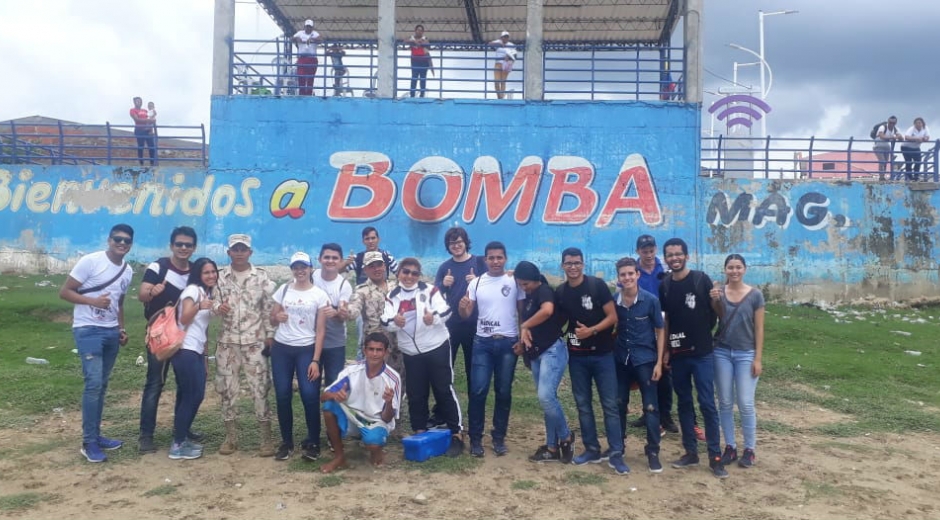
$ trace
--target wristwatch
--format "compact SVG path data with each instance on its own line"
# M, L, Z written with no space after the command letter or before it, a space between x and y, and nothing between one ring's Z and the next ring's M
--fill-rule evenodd
M592 327L592 335L595 336L598 334L598 331L596 327Z

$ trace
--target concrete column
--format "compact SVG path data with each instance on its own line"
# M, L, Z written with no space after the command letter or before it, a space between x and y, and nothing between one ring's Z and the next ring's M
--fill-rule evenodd
M685 101L689 103L703 103L703 87L702 36L702 16L703 4L702 0L685 0L684 21L683 29L685 54L684 58L685 68Z
M377 97L382 98L394 98L394 92L396 52L395 29L395 15L396 5L395 0L378 0L378 49L377 72L378 76L377 87Z
M542 100L544 96L543 87L544 68L543 57L543 0L527 0L527 14L525 48L524 65L524 87L526 100Z
M213 43L212 86L211 95L216 96L222 96L231 94L231 63L233 48L235 21L235 0L215 0Z

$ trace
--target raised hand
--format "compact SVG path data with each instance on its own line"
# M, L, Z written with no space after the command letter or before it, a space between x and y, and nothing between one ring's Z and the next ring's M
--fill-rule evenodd
M152 286L149 292L151 299L161 294L165 290L167 282L163 281L158 284Z
M431 313L429 309L425 309L425 312L423 318L424 324L429 326L433 324L433 320L434 318L433 313Z
M111 297L106 293L91 299L90 306L102 309L106 309L110 308L111 304Z
M384 391L383 394L383 400L387 403L391 403L394 397L394 393L393 389L387 386L386 386Z
M348 301L342 301L338 310L337 315L338 318L344 321L349 319Z
M405 317L401 311L399 311L399 313L395 316L394 321L395 325L401 328L405 326L406 321Z
M472 266L468 275L466 275L465 279L468 283L472 281L472 280L476 278L473 267L472 269Z
M446 275L443 277L442 284L445 287L450 287L452 286L454 282L454 278L451 273L451 269L448 269Z
M713 288L710 290L709 295L711 299L716 301L720 299L721 295L721 283L718 281L713 281Z

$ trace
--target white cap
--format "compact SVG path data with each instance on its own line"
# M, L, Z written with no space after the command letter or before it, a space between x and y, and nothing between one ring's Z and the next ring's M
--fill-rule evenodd
M506 37L510 36L510 32L503 30L500 37Z
M304 22L304 26L314 27L314 23L312 19L308 19Z
M313 265L312 264L310 257L307 253L301 252L296 252L291 256L289 265L292 266L296 263L301 263L309 267Z
M238 244L242 244L250 248L251 246L251 239L249 235L243 234L231 234L228 239L228 247L231 248Z

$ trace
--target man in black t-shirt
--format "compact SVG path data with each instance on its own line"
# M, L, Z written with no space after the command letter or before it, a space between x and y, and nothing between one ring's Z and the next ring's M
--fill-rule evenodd
M572 463L579 465L608 461L608 465L621 475L629 473L629 469L623 460L623 442L621 425L617 405L617 383L615 363L613 355L614 339L613 333L617 323L615 305L609 289L603 281L591 276L584 275L583 253L578 248L566 248L562 254L562 265L567 280L557 288L555 294L558 306L567 323L566 339L569 352L569 369L574 397L578 411L582 439L585 449L583 453L573 458ZM592 382L596 384L603 411L608 450L601 452L592 403Z
M167 305L174 305L187 284L191 264L190 259L194 252L197 244L197 236L193 227L183 226L172 230L170 240L171 256L160 258L148 266L138 293L138 298L144 305L144 315L147 320ZM169 363L159 361L155 356L148 351L147 375L141 401L139 447L140 453L152 453L156 451L153 439L156 423L157 409L166 378ZM194 440L202 439L200 435L190 432L189 436Z
M687 243L678 238L672 238L664 243L664 259L672 271L662 282L659 288L659 296L665 316L665 324L667 343L667 365L671 365L674 389L677 395L679 415L683 446L686 452L680 459L672 463L673 468L683 468L698 465L699 461L697 442L694 430L693 389L693 380L703 418L710 466L714 476L725 479L728 475L721 462L719 420L714 397L713 331L718 312L718 291L713 289L711 280L704 272L691 270L687 267L688 251Z

